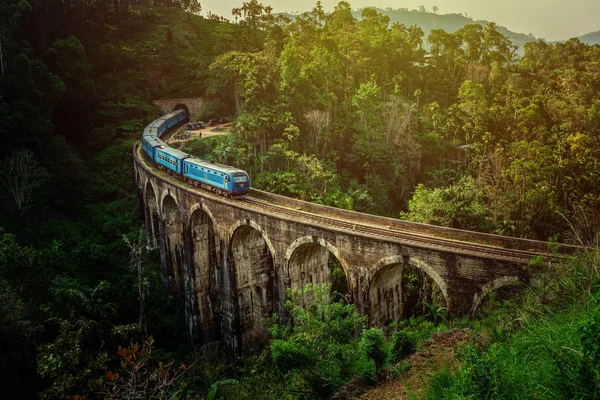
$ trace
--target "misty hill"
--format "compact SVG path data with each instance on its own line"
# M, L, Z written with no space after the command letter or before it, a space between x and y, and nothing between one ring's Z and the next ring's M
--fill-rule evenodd
M389 16L391 22L398 22L407 26L416 25L420 27L425 32L425 40L430 32L435 29L441 29L447 32L451 33L456 31L468 24L478 23L484 26L488 24L488 21L482 20L474 20L467 16L460 14L441 14L425 11L403 9L393 10L389 8L385 9L381 9L377 8L377 11L384 15ZM497 30L509 38L513 44L518 45L520 53L523 47L526 42L538 40L533 35L513 32L504 27L499 25ZM356 18L361 18L361 12L360 10L353 13Z
M600 44L600 31L595 31L597 32L592 32L581 36L579 37L581 41L581 42L585 43L589 45Z

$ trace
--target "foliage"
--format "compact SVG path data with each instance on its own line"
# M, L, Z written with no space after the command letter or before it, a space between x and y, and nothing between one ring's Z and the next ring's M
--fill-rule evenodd
M461 354L461 367L454 372L442 369L432 377L425 398L429 399L438 398L447 399L459 397L486 398L577 398L594 398L598 396L597 341L597 295L589 290L590 284L597 285L600 279L594 260L583 253L572 260L564 261L556 270L547 272L550 276L543 277L519 299L499 305L481 321L481 329L487 330L489 340L472 342ZM559 280L554 274L562 275Z
M97 385L101 387L99 391L104 399L136 398L153 399L177 398L182 389L178 387L178 382L187 369L186 365L182 364L178 367L173 368L173 362L164 363L156 360L152 357L153 339L149 337L141 346L137 343L131 345L127 348L120 347L117 353L120 358L120 368L114 372L110 370L106 371L104 376L97 380Z
M260 4L251 1L236 11L240 17L242 8L264 36L263 46L226 53L214 62L208 85L215 102L237 115L238 134L260 153L246 152L235 162L260 171L255 181L260 187L297 198L345 208L390 215L409 206L405 218L436 224L544 240L566 228L559 214L574 216L578 207L594 210L599 200L594 136L596 108L592 88L599 87L594 58L598 50L574 40L561 44L529 43L521 60L515 64L515 47L496 24L459 24L453 33L432 29L426 39L431 54L425 61L422 29L389 22L394 12L365 8L358 20L347 2L342 2L327 16L320 5L290 21L274 21ZM327 165L331 174L308 182L294 172L302 156L313 157L322 165ZM579 90L574 83L580 81L589 83L589 90ZM331 186L332 181L338 182L324 194L321 183Z
M403 330L398 330L393 333L391 339L391 353L393 361L397 363L406 358L416 350L417 343L417 339L411 331L406 329L401 329Z
M596 292L594 296L595 307L593 309L588 315L586 320L582 324L578 333L581 338L582 352L584 357L587 358L588 367L594 375L595 382L597 387L600 387L600 303L600 292Z
M474 179L466 175L455 183L445 188L426 189L423 185L417 186L415 193L409 203L409 213L401 213L401 217L412 221L463 229L484 231L489 230L490 222L489 212L482 199L483 194L479 193Z
M307 390L319 397L330 395L352 377L357 360L360 356L360 333L365 320L357 314L353 306L342 301L334 302L328 286L316 286L308 285L303 289L289 292L285 307L289 315L290 322L284 325L274 325L270 330L272 336L270 351L275 366L289 384ZM375 357L378 361L385 357L381 351L383 344L373 345L366 335L363 352L369 352L369 356Z
M93 119L92 114L95 110L96 102L96 91L95 84L91 76L91 66L87 59L84 47L76 37L71 36L66 39L56 40L46 52L46 57L49 69L57 75L67 87L65 93L57 104L54 114L54 119L57 130L73 143L82 143L85 139L86 135L93 127ZM78 118L71 118L75 114Z
M40 393L40 397L50 399L59 397L63 398L72 395L86 395L91 389L87 382L97 375L105 366L108 360L108 355L104 351L97 354L90 354L82 348L81 343L84 339L84 327L77 327L67 321L63 321L60 326L60 333L58 337L53 343L44 345L39 349L38 358L38 373L43 377L51 381L50 387Z
M378 371L384 364L388 355L387 345L385 336L382 330L374 328L370 328L372 329L364 330L361 335L360 346L361 352L374 361L376 371Z
M335 207L392 215L404 210L407 218L436 224L542 239L565 233L569 220L578 220L574 236L584 243L597 241L600 175L598 46L587 46L576 39L554 44L535 42L525 45L523 58L515 62L515 48L496 24L466 24L461 16L448 17L459 24L455 33L394 23L388 14L368 7L356 13L343 1L328 15L320 4L291 21L271 15L272 9L253 0L234 10L235 25L215 16L206 19L195 16L202 7L197 0L118 1L0 0L0 131L3 184L10 188L0 199L0 223L5 229L0 239L0 330L3 393L10 397L99 395L97 381L102 376L106 397L133 383L131 371L150 367L150 345L122 350L135 358L138 366L125 362L120 373L109 356L119 344L147 339L131 321L139 320L167 351L187 352L182 309L163 292L156 253L142 254L134 264L146 267L138 277L128 268L130 252L121 235L133 236L140 226L130 159L133 142L120 137L136 134L156 113L150 101L162 97L211 97L203 117L237 116L233 136L188 145L207 158L248 169L256 187ZM436 385L446 389L435 396L508 397L515 392L530 397L573 397L598 396L597 305L589 299L598 272L563 263L563 269L540 278L541 293L525 295L523 307L489 316L482 323L496 344L466 350L463 370L439 375ZM273 342L265 352L249 360L232 381L219 373L206 385L209 396L290 397L328 396L356 375L375 381L387 358L382 333L368 329L350 306L316 290L291 299L287 323L272 326ZM446 311L421 275L409 273L405 300L411 311L433 321L400 323L390 342L395 360L400 359L436 328ZM137 307L139 295L145 296L145 313ZM7 177L27 178L7 185ZM23 168L11 169L19 159Z

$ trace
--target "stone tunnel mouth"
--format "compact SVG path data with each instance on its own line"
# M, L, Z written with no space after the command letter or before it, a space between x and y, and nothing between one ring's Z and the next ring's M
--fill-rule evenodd
M330 285L330 291L334 296L334 300L342 300L347 301L348 289L348 279L341 262L328 247L318 243L305 243L296 248L292 254L288 262L288 276L290 283L290 289L295 290L303 289L309 284L321 286L322 285Z
M188 115L191 115L189 109L185 104L179 103L174 106L173 111L182 110L186 110L188 113Z

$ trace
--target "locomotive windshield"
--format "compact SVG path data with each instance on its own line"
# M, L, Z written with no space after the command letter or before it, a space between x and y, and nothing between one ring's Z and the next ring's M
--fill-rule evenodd
M246 174L236 173L238 174L233 174L233 178L234 182L247 182L247 176Z

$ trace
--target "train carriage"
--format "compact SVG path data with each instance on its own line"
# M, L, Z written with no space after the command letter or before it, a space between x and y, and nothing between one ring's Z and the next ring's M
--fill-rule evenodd
M183 167L183 161L190 156L186 153L169 147L160 146L155 148L154 153L154 161L160 165L178 174L181 174Z
M155 149L161 147L167 148L168 146L162 140L155 136L150 135L142 137L142 146L144 151L151 159L155 160Z
M250 189L250 180L248 174L244 171L233 167L206 161L193 157L186 153L169 147L160 137L171 128L181 122L187 120L188 116L187 110L176 110L155 120L144 129L142 140L143 151L158 165L201 185L205 189L232 197L244 197Z
M183 174L185 177L217 189L212 191L223 191L229 194L237 197L245 195L248 192L250 183L248 175L243 171L236 168L220 164L208 162L197 158L192 157L185 160L183 164Z
M155 129L158 137L162 136L167 129L165 117L158 119L154 121L153 122L150 126Z
M153 126L149 125L144 129L143 137L151 136L158 137L157 130Z

